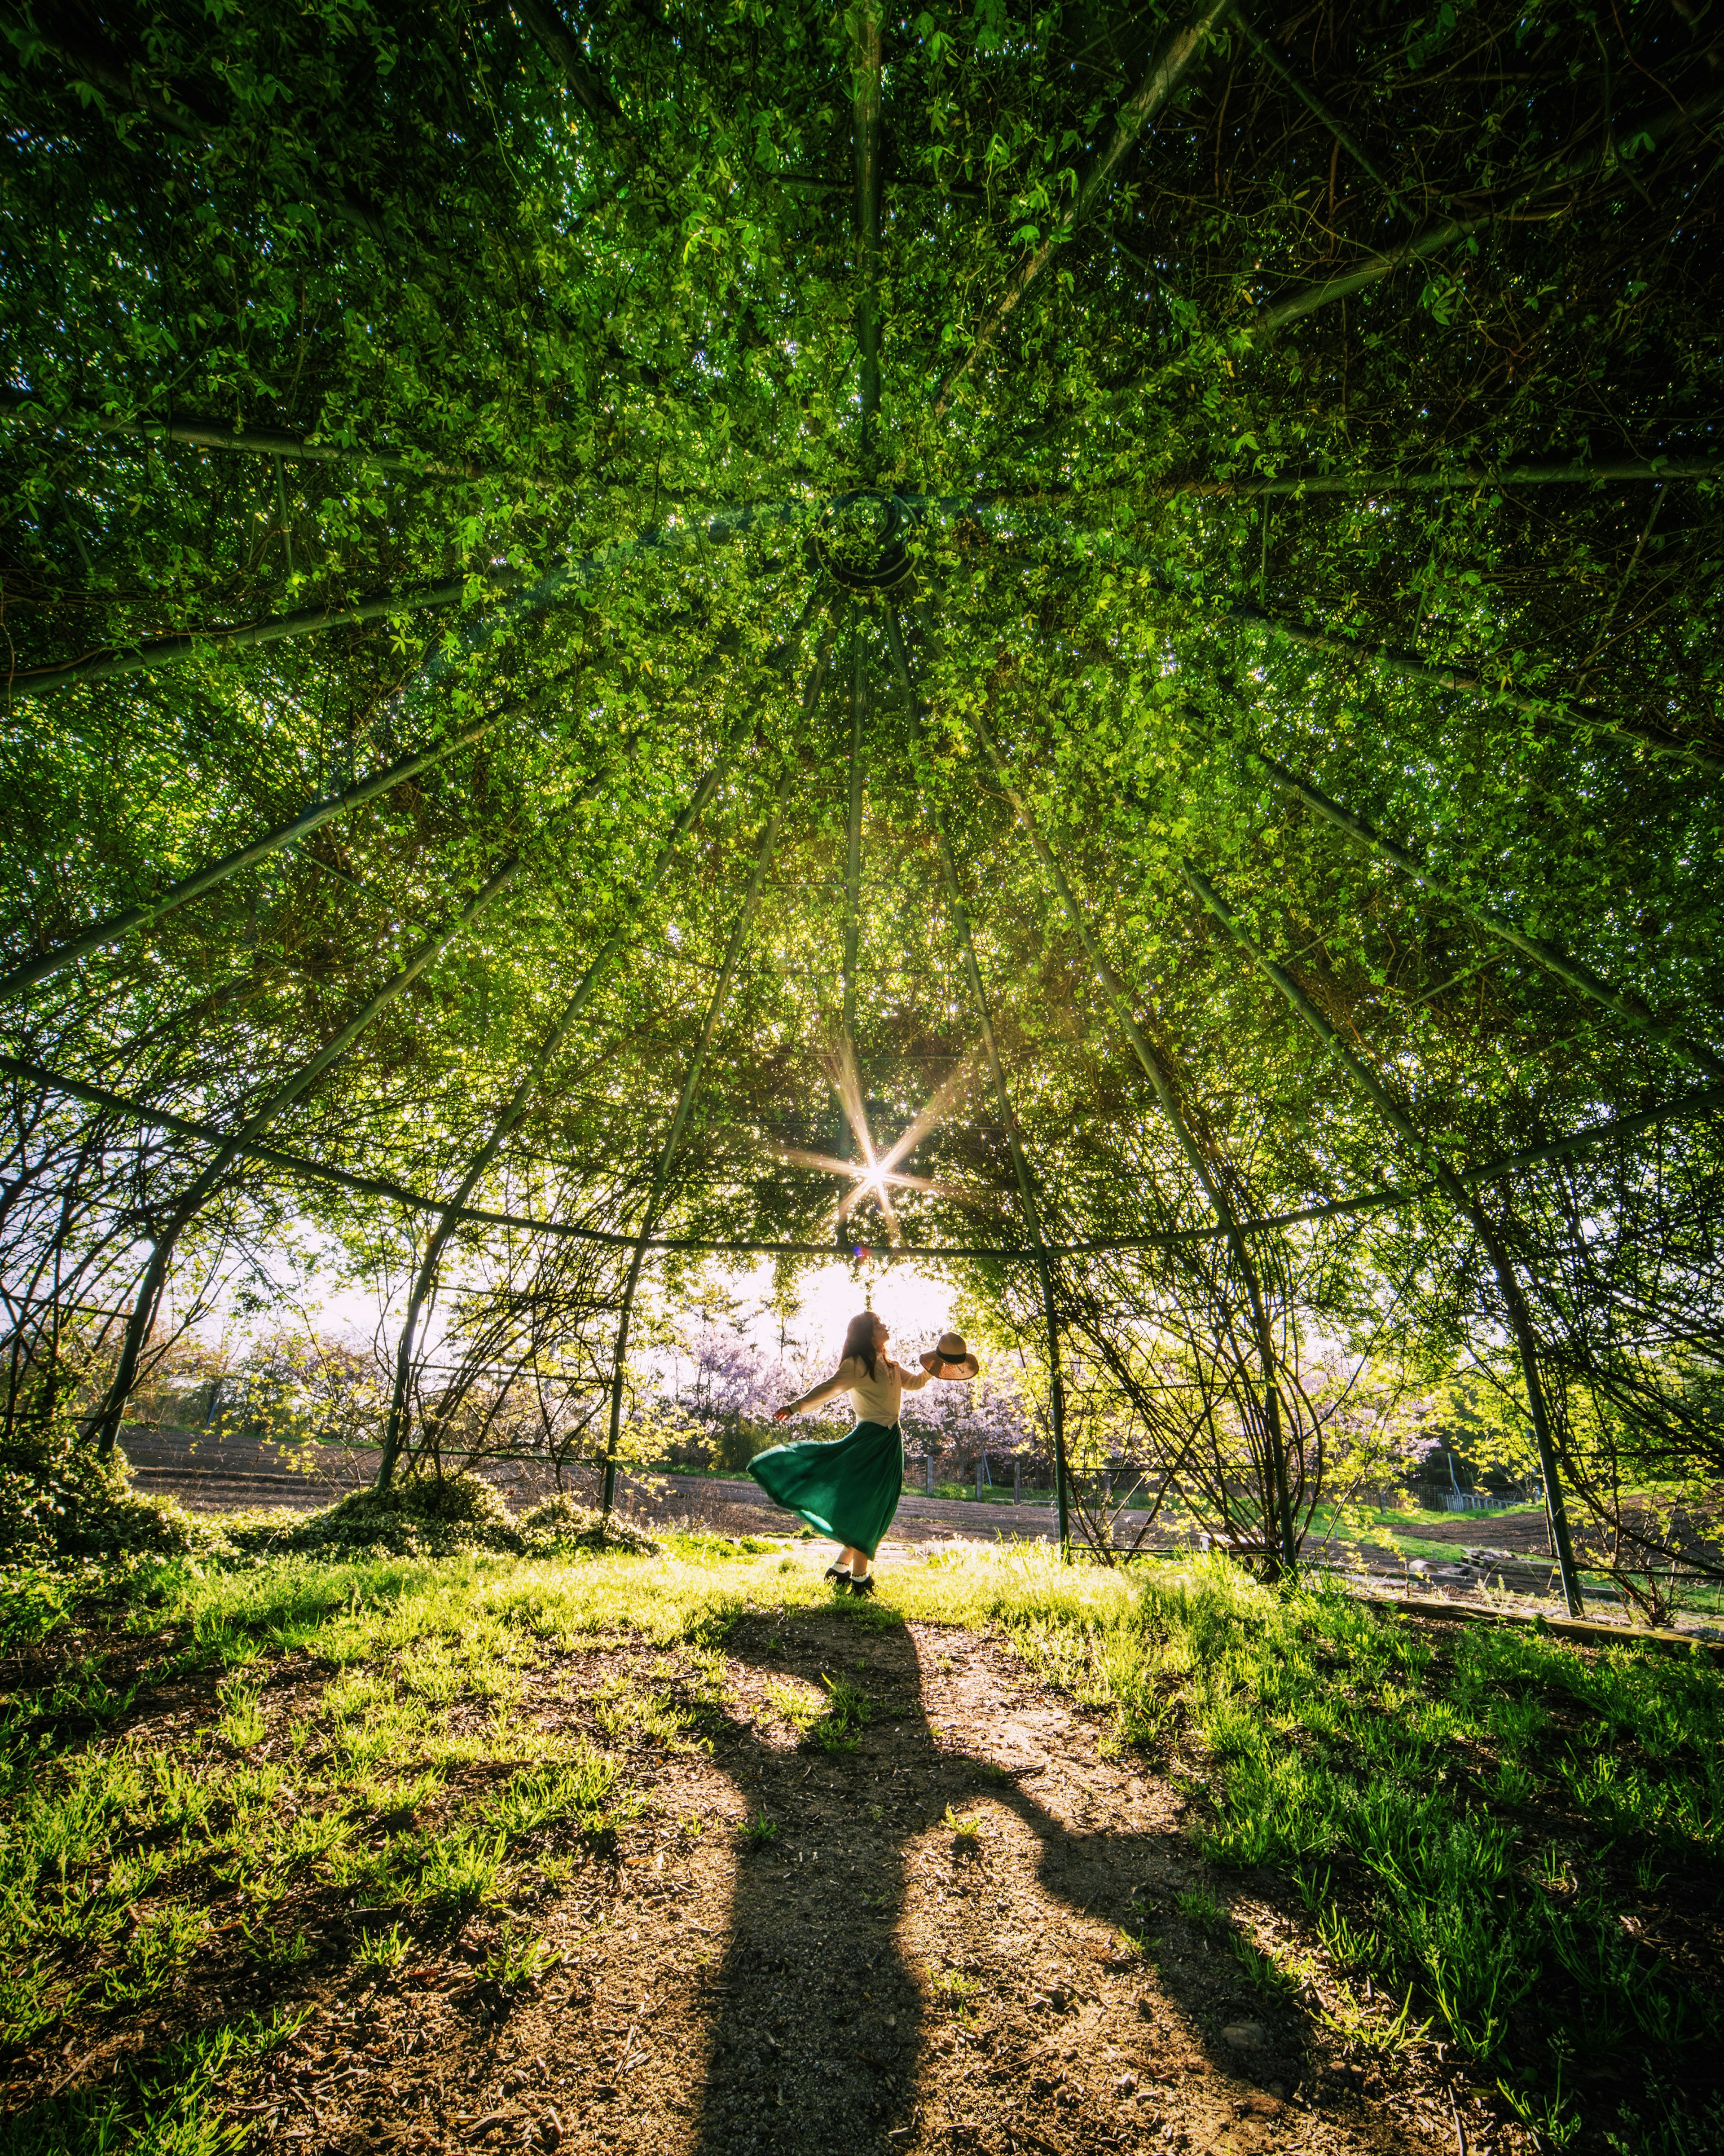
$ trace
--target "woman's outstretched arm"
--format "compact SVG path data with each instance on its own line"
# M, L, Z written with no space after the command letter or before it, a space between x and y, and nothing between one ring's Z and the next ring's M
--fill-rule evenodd
M919 1367L912 1371L899 1365L902 1390L920 1390L932 1380L932 1373Z
M783 1422L798 1414L820 1404L847 1389L849 1381L844 1374L847 1365L841 1363L838 1371L831 1377L796 1399L777 1409L772 1416L775 1422Z

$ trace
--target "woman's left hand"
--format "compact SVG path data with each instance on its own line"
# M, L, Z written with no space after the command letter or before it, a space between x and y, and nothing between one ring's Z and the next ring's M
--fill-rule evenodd
M774 1411L772 1418L775 1424L783 1424L790 1419L792 1410L787 1406L782 1406Z

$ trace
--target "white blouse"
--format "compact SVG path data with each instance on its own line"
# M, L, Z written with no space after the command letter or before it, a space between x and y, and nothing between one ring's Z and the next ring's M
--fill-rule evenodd
M853 1400L858 1419L890 1427L899 1420L902 1391L919 1389L929 1382L928 1373L921 1370L908 1372L884 1353L876 1357L875 1373L871 1378L859 1358L849 1357L840 1365L834 1380L829 1381L833 1393L847 1389Z

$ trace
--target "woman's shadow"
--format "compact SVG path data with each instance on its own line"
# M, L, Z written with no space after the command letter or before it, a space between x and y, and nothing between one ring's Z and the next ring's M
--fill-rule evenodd
M764 1680L844 1682L865 1697L868 1721L850 1733L830 1714L793 1747L735 1718L715 1758L743 1796L754 1829L738 1864L702 2096L698 2145L705 2156L834 2148L885 2149L890 2132L909 2119L922 2037L923 1993L901 1956L897 1935L906 1900L906 1841L926 1823L926 1797L906 1772L918 1738L927 1746L919 1665L910 1635L884 1612L852 1603L772 1626L749 1620L728 1642L728 1653Z
M811 2151L900 2152L908 2148L929 2045L928 1967L915 1968L905 1939L911 1845L952 1805L987 1796L1010 1809L1038 1840L1037 1881L1070 1907L1120 1926L1142 1915L1131 1899L1167 1838L1070 1832L993 1760L942 1744L930 1727L916 1644L887 1609L851 1602L814 1615L745 1620L728 1644L729 1656L762 1677L848 1682L867 1696L870 1716L854 1750L823 1751L820 1727L793 1748L734 1716L716 1744L715 1763L733 1779L757 1827L738 1861L729 1930L716 1980L696 2145L703 2156L803 2156ZM939 1875L945 1897L931 1917L946 1953L930 1946L926 1961L948 1960L958 1933L977 1929L988 1859L985 1847L969 1860L943 1855ZM1028 2061L1005 2061L1002 2077L1024 2083Z

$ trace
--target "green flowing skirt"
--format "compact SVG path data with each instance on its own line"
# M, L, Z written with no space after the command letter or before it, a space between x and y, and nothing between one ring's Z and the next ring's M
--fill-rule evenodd
M863 1421L839 1440L804 1440L772 1448L756 1456L747 1470L777 1505L796 1513L822 1534L873 1556L897 1509L902 1486L904 1456L900 1428Z

